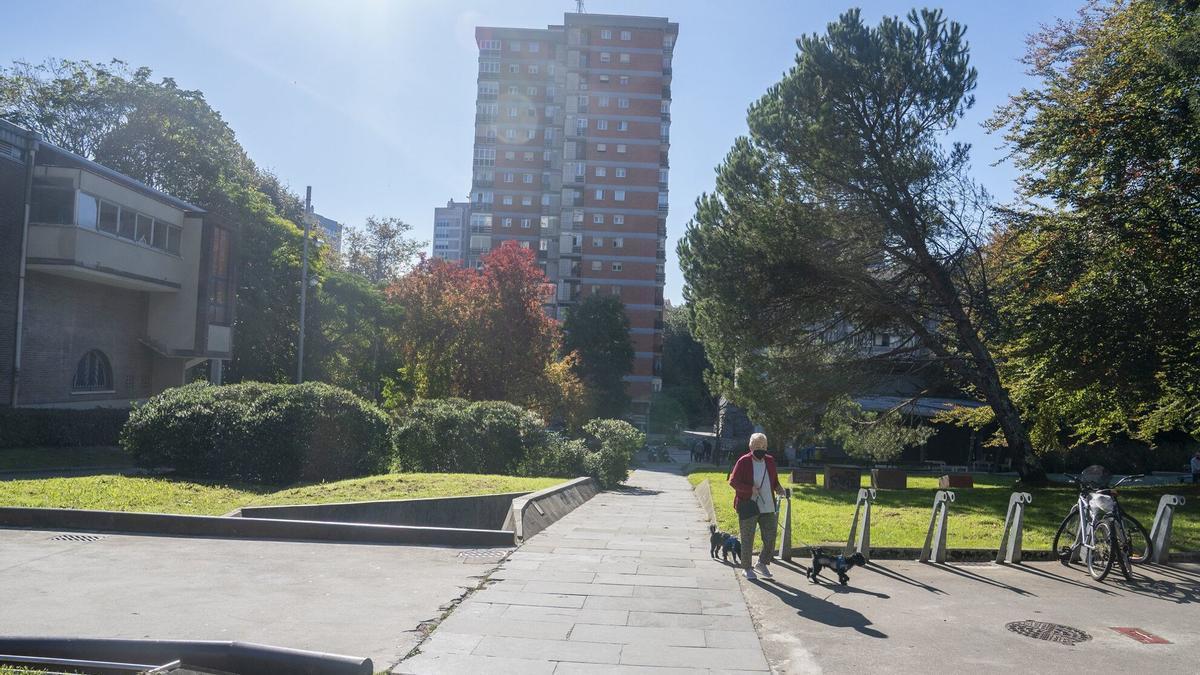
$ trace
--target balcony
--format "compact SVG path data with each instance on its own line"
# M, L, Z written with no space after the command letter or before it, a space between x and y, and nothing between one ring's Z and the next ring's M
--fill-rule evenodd
M581 257L582 253L582 245L577 245L569 248L560 250L560 256L565 257Z
M477 178L473 180L473 186L484 187L494 187L494 178Z
M493 114L477 113L475 119L476 123L493 123L497 121L497 116Z
M499 80L499 73L487 72L480 72L478 78L480 80Z
M661 121L666 122L671 122L671 114L668 112L664 112L660 113L660 117Z
M662 71L664 76L667 77L671 77L672 73L672 68L668 66L669 67L664 67Z
M668 189L669 185L668 182L664 181L659 181L658 186L660 190L664 190Z
M661 204L657 206L657 211L660 215L664 215L668 213L668 205Z
M662 89L661 98L666 99L671 99L671 91L670 86L663 86Z
M656 259L662 261L666 259L666 249L657 249L656 252Z
M657 233L660 238L665 238L667 235L667 229L665 223L660 223L657 228Z
M474 137L475 145L479 145L492 146L496 144L496 137L492 136L478 136L478 135Z
M664 144L669 144L670 140L670 139L669 135L660 135L660 142Z
M481 92L477 94L477 99L483 101L494 101L498 99L498 94L489 92Z

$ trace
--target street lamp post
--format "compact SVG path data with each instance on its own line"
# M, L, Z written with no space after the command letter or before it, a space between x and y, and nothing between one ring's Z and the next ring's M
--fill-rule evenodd
M312 217L311 194L312 190L311 186L306 186L306 193L304 219L304 235L302 255L300 299L298 345L298 356L296 381L297 385L303 382L304 349L306 314L306 301L308 282L308 265L310 226Z

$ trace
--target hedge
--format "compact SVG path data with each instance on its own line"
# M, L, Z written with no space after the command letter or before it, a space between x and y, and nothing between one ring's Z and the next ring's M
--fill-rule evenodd
M379 408L346 390L320 383L293 385L250 382L220 387L200 382L166 391L135 407L121 435L121 445L142 466L170 466L184 476L274 484L333 480L385 472L390 468L391 452L388 418Z
M549 438L543 422L537 415L517 405L500 401L469 402L460 398L422 400L399 412L395 420L393 437L398 469L405 471L501 474L513 474L531 449L544 446Z
M118 444L121 430L130 414L129 408L56 409L9 408L0 410L0 448L47 447L114 446Z

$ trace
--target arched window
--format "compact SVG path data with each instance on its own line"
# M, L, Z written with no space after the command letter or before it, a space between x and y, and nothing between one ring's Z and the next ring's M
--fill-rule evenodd
M71 390L79 392L100 391L109 391L113 389L112 370L108 359L103 352L93 349L84 354L77 365Z

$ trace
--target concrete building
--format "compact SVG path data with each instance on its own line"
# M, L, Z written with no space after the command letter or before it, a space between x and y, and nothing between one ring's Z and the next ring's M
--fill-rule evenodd
M222 360L231 355L235 292L234 229L207 215L204 210L153 189L129 177L44 142L22 128L0 121L0 406L57 407L123 406L185 382L186 370L209 360L218 379Z
M432 245L432 257L444 259L450 261L464 261L464 233L466 233L470 207L470 203L456 202L450 199L445 206L435 208L434 221L434 235Z
M632 374L627 377L635 422L645 422L652 393L661 387L662 317L668 187L672 54L679 26L663 18L567 13L562 24L541 29L478 27L479 68L469 231L464 234L465 264L477 267L481 254L509 239L533 250L557 292L547 311L559 319L584 295L609 294L621 297L629 317L636 358Z
M343 228L343 224L319 214L313 212L314 222L317 228L316 237L322 244L327 246L335 252L340 253Z

